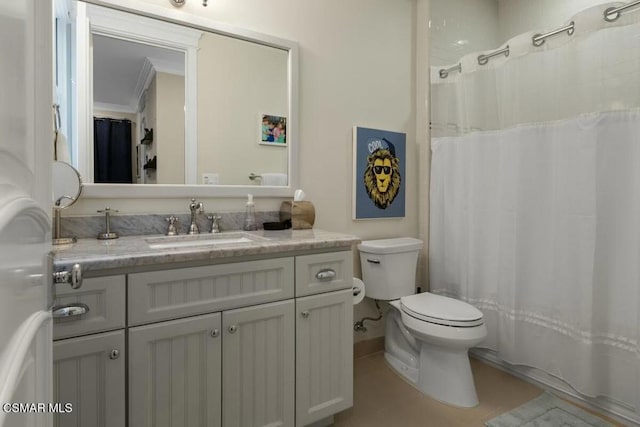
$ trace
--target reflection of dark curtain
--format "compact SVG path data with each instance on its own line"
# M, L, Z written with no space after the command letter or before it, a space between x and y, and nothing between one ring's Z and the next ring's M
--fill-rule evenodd
M94 183L132 183L131 123L131 120L117 120L105 118L94 118Z

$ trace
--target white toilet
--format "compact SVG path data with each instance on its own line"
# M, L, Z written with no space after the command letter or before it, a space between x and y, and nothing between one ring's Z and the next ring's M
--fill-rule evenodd
M385 343L385 358L388 364L422 392L442 402L463 407L477 406L478 401L468 356L468 349L482 342L487 334L482 313L470 304L451 298L428 293L415 294L415 277L418 255L423 245L423 241L413 238L396 238L364 241L358 246L360 253L363 279L367 297L391 302L386 320Z

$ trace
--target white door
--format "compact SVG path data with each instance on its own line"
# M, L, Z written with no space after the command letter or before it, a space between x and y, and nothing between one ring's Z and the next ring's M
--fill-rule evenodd
M48 404L52 403L52 358L50 300L51 277L46 256L50 248L50 222L51 192L50 181L52 150L52 35L51 0L0 1L0 133L0 427L17 426L51 426L52 418ZM34 404L20 407L18 403Z

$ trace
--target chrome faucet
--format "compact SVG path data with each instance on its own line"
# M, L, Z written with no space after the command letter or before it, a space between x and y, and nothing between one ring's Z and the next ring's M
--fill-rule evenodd
M196 198L192 198L189 206L191 214L191 223L188 230L189 235L199 234L199 229L196 223L196 213L203 212L204 206L202 202L196 202Z

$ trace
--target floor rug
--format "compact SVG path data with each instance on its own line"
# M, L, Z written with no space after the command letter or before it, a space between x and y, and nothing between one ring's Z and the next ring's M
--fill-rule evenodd
M611 424L579 408L556 397L549 393L543 393L542 395L524 404L485 423L489 427L598 427L611 427Z

